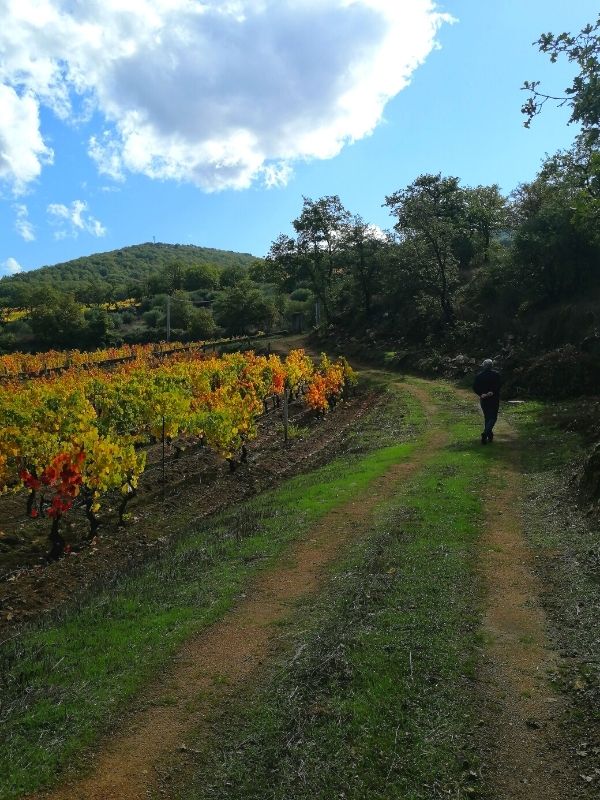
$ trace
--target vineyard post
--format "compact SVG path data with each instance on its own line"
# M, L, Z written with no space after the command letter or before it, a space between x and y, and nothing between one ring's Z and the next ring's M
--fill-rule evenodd
M165 472L165 418L163 414L162 421L162 474L163 496L164 500L165 485L166 481Z
M289 384L287 378L284 385L283 404L283 412L284 434L284 442L288 442L289 415Z

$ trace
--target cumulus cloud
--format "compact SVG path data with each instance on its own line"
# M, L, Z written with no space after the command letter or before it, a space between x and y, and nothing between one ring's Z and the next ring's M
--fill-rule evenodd
M44 164L51 163L53 158L53 151L44 143L40 129L39 109L38 100L29 92L19 95L13 87L0 83L0 180L5 180L12 184L15 194L23 193L27 184L38 177ZM2 42L0 34L0 52Z
M29 214L27 206L24 204L15 204L14 208L16 213L15 228L18 234L26 241L33 241L36 239L34 226L29 219Z
M18 261L12 257L9 257L8 259L0 264L0 274L5 275L13 275L18 273L22 271L22 268Z
M0 50L7 54L0 65L0 109L5 101L18 111L28 136L12 135L0 113L0 176L22 185L35 178L52 154L39 129L39 106L47 106L64 119L72 117L75 96L78 109L96 110L104 124L89 140L89 154L103 174L120 181L130 171L158 179L187 180L207 190L247 187L259 177L270 187L287 182L294 160L333 157L346 145L371 133L382 117L385 104L406 86L413 72L434 48L437 29L450 18L438 11L434 0L155 0L89 0L81 4L65 0L0 0L3 22L0 32ZM19 141L20 157L8 150L9 137L14 151Z
M48 204L47 211L51 222L56 228L54 235L55 239L63 239L69 237L75 238L83 231L100 238L106 234L106 229L101 222L89 214L87 203L81 200L75 200L68 206L57 203Z

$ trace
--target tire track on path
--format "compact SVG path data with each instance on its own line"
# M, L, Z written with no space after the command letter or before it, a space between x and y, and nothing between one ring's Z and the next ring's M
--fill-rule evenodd
M558 669L559 659L548 641L546 617L540 602L541 586L534 572L533 555L526 541L520 512L521 496L518 441L516 433L506 421L501 420L497 429L499 434L491 447L504 449L506 456L493 467L490 493L486 501L485 512L486 525L480 544L480 566L486 594L484 607L483 628L486 644L479 676L482 688L484 718L488 727L488 781L492 788L494 800L566 800L577 795L570 778L565 742L561 740L560 723L566 703L549 685L549 675Z
M105 738L93 760L93 769L89 775L50 792L29 796L54 800L143 800L156 788L162 759L172 758L189 731L202 729L221 700L252 675L268 657L278 635L277 625L289 616L300 599L319 590L326 580L325 570L338 556L344 546L367 531L378 503L388 497L436 451L445 445L448 437L435 422L436 405L422 386L403 385L422 403L427 417L427 428L419 447L410 460L395 464L351 501L331 510L300 540L295 542L284 552L275 566L257 577L247 591L244 599L221 620L183 646L174 660L172 668L148 688L142 702L166 696L172 699L169 705L150 705L129 716L119 731Z

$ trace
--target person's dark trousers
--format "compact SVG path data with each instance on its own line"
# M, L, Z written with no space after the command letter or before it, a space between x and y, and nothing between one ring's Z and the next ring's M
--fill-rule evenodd
M499 408L499 404L496 400L492 398L490 403L489 399L481 400L481 406L484 416L484 430L483 435L488 442L492 438L494 425L496 424Z

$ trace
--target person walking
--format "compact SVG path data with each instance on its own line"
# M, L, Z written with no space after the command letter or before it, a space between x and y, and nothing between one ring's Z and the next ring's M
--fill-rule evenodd
M493 441L494 436L493 431L498 415L500 399L501 377L499 373L493 369L493 361L488 358L483 361L482 366L482 370L476 375L473 386L473 391L479 396L481 406L484 416L484 430L481 435L481 442L483 445Z

